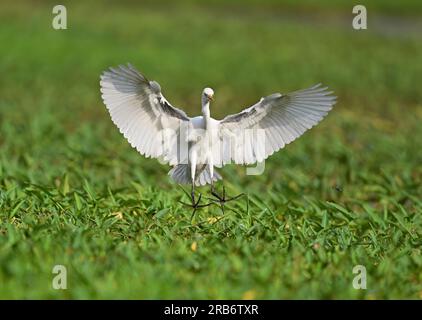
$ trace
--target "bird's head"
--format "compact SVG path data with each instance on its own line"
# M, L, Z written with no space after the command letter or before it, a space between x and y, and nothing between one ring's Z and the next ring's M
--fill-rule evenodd
M213 101L214 92L213 89L206 87L203 91L203 99L205 102L212 101Z

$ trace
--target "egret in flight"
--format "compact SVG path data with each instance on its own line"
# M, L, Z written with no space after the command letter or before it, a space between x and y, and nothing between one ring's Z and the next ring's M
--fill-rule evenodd
M173 167L168 174L179 184L191 184L191 201L194 208L199 206L200 198L195 202L194 186L211 185L211 193L221 201L226 201L224 192L222 197L215 192L214 182L223 178L214 168L220 168L229 163L248 165L263 161L275 152L281 149L318 123L332 108L337 98L323 86L319 85L287 94L275 93L260 99L257 103L239 113L227 116L221 120L213 119L210 114L210 105L214 97L214 91L210 88L204 88L201 97L201 107L202 115L191 118L183 111L171 105L163 95L159 84L155 81L150 81L130 64L107 70L102 74L100 83L103 100L110 114L112 120L134 149L146 157L157 158Z

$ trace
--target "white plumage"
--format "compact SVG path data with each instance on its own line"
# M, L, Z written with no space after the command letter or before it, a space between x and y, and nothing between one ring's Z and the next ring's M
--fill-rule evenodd
M294 140L322 120L335 103L336 96L320 85L286 94L276 93L263 98L259 102L237 114L230 115L221 120L216 120L210 117L210 102L215 94L211 88L205 88L202 94L202 116L191 118L183 111L174 107L165 99L157 82L148 80L132 66L128 65L116 67L102 73L100 83L103 100L113 121L132 146L139 152L147 157L158 158L174 167L169 173L176 182L197 185L211 184L222 177L213 169L229 163L244 164L251 164L262 161Z

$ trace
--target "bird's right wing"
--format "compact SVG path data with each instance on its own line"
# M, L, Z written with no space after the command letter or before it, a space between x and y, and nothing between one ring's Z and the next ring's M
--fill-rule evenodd
M100 83L103 100L110 114L113 121L130 144L139 152L147 157L158 158L172 165L178 164L181 158L180 151L180 136L191 123L190 119L185 112L174 107L165 99L157 82L148 80L132 66L128 63L128 66L120 66L106 71L102 74Z
M316 125L331 109L337 99L325 88L317 85L310 88L286 94L276 93L261 99L259 102L237 114L230 115L221 120L219 126L220 152L214 152L219 158L214 157L214 163L220 166L233 162L237 164L251 164L262 161L300 136L307 130Z

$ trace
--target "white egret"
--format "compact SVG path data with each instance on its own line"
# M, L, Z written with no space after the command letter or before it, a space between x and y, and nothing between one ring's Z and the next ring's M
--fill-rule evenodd
M335 103L336 97L324 87L318 85L305 89L286 94L276 93L260 99L256 104L236 114L227 116L221 120L213 119L210 114L210 104L214 96L214 91L210 88L205 88L201 95L202 115L191 118L183 111L172 106L162 94L160 85L154 81L150 81L130 64L116 68L111 68L103 73L100 81L102 97L114 123L129 142L138 152L147 157L157 158L173 167L168 174L179 184L192 184L191 195L192 205L198 208L200 199L195 203L194 186L211 184L211 193L224 202L225 195L222 199L215 193L213 183L222 178L213 167L221 167L228 163L243 164L251 164L262 161L294 140L322 120Z

